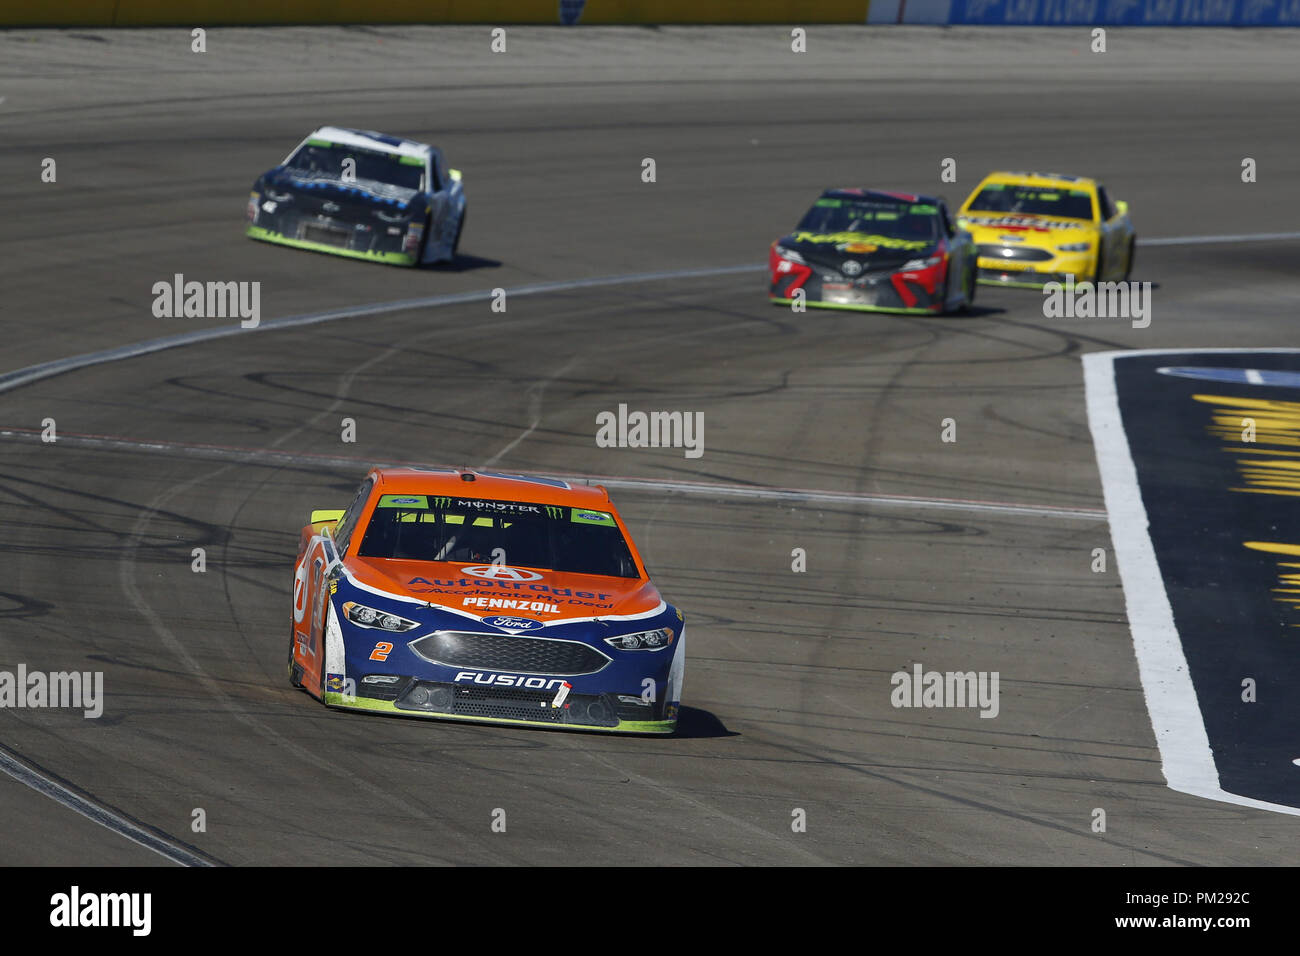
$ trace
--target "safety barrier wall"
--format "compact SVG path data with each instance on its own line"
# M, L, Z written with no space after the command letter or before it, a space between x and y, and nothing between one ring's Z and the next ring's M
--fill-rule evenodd
M1012 25L1218 26L1251 27L1300 26L1300 0L0 0L0 26L190 26L321 24L561 24L574 25L659 24L800 24L825 23Z
M872 0L869 23L1062 26L1067 25L1142 26L1216 26L1251 27L1300 26L1300 0Z
M83 27L277 25L302 24L385 24L408 23L441 24L752 24L865 23L871 0L579 0L0 0L0 26L74 26Z

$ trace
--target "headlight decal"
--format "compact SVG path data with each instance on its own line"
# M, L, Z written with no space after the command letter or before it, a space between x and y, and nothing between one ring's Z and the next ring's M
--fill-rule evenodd
M604 642L617 649L629 651L658 651L670 646L675 636L674 632L671 628L665 627L652 630L636 632L605 638Z
M349 623L362 627L376 629L393 633L402 633L418 627L418 623L394 614L350 601L342 605L342 614Z

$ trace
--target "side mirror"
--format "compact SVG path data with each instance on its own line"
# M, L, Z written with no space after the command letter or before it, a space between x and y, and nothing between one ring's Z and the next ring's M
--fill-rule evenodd
M334 523L341 519L345 514L345 510L312 510L309 523L314 525L320 523Z
M1127 215L1128 211L1128 202L1121 200L1115 200L1115 206L1119 214L1123 215Z

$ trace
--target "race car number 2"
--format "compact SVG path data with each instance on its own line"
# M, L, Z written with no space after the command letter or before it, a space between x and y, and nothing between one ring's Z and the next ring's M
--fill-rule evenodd
M386 661L388 656L392 651L394 646L391 642L381 641L376 644L369 657L370 660L379 661Z

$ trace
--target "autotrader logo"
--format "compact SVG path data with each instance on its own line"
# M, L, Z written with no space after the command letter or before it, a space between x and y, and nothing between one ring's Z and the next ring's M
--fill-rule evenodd
M541 579L542 575L534 572L502 565L461 567L462 573L476 577L497 580L532 581Z

